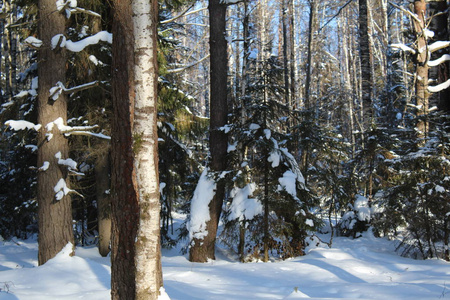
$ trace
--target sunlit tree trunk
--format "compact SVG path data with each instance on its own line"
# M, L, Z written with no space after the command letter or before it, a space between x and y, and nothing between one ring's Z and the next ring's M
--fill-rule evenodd
M211 159L210 166L211 170L217 174L225 170L227 166L227 159L226 161L228 143L226 134L220 128L227 124L228 109L227 96L227 73L228 69L227 48L227 42L225 38L226 22L226 5L220 0L210 0L209 4L210 32L210 104L210 147ZM215 259L215 245L217 230L225 194L225 181L222 179L218 179L215 194L209 205L209 212L210 220L206 222L207 235L202 239L194 238L191 245L189 256L190 261L197 262L205 262L209 259Z
M429 60L427 46L427 40L424 29L425 28L426 8L426 0L414 1L414 12L417 16L419 20L413 20L414 24L414 30L416 34L416 39L418 52L417 56L416 77L416 83L415 87L416 95L416 105L418 109L417 115L420 117L427 114L429 105L428 82L428 72L429 68L426 62ZM424 138L428 131L428 122L425 120L419 120L417 124L418 134L419 132L418 138Z
M128 2L118 0L114 1L113 46L112 80L114 116L112 126L112 161L113 165L112 180L113 187L112 202L112 252L111 287L112 299L158 299L162 283L160 236L160 214L156 120L157 114L157 85L158 79L157 60L157 1L136 0Z
M38 134L38 168L50 163L48 169L38 173L37 192L38 203L39 247L39 264L43 264L53 257L69 243L74 243L72 217L71 197L63 191L56 191L57 184L68 185L67 168L58 164L58 160L55 156L58 152L64 160L68 157L68 141L56 126L50 127L46 126L60 117L66 123L67 113L66 95L62 94L55 100L50 97L50 89L60 82L64 84L66 80L66 68L67 58L65 49L58 46L52 47L51 39L58 34L64 34L66 26L65 16L57 11L55 1L51 0L39 0L39 36L43 43L38 54L38 74L39 78L38 99L38 122L42 127ZM56 192L60 192L60 197L56 197Z

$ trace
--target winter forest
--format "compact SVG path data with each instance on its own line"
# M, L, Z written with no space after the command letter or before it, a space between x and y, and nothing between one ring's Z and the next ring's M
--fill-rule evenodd
M450 2L438 0L108 0L0 0L0 126L0 299L289 299L293 298L426 299L450 298Z

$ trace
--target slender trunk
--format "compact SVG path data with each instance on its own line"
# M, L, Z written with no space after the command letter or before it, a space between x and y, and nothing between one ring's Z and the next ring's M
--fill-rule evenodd
M312 60L313 48L314 48L313 44L315 28L317 11L317 0L311 0L310 3L309 25L308 38L308 44L306 68L305 94L305 107L307 110L311 108L310 98L312 74Z
M74 243L73 231L71 198L64 190L56 191L55 187L60 183L68 184L68 169L58 164L58 160L55 156L59 151L63 159L68 158L68 141L55 125L50 129L47 125L61 117L65 124L67 116L67 102L65 94L61 94L57 100L50 99L50 89L59 82L66 83L66 68L67 58L65 49L58 47L52 50L51 40L55 35L64 33L66 26L65 16L56 11L55 0L39 0L39 37L44 42L38 53L38 74L39 78L38 99L38 122L42 127L38 134L38 167L49 161L49 169L38 173L37 189L38 209L39 243L39 252L38 256L40 266L52 258L69 243ZM58 197L55 196L58 191Z
M287 26L286 27L287 19L287 10L285 0L281 0L281 8L282 12L281 17L282 27L283 45L283 57L284 73L285 103L290 109L290 86L289 77L290 71L289 73L288 56L288 47Z
M95 164L95 177L97 201L98 219L99 245L99 252L103 257L107 256L110 251L111 233L111 208L110 185L110 159L108 153L103 153L105 154L98 157Z
M227 68L228 64L227 53L227 42L225 38L226 22L226 5L222 4L221 0L210 0L209 4L210 36L210 141L210 147L211 159L210 166L211 170L217 174L225 170L227 166L227 159L226 161L228 143L226 134L220 128L227 124L228 109L227 96ZM210 220L206 224L207 235L201 240L195 238L190 249L190 261L197 262L207 262L208 259L215 259L215 245L217 230L225 194L225 180L218 178L215 194L209 205Z
M362 100L363 106L363 130L367 130L370 124L373 115L372 108L372 83L371 50L369 36L369 22L368 5L367 0L359 0L359 43L360 51L361 77Z
M426 0L414 1L414 12L419 18L420 22L414 20L414 28L416 35L418 52L417 56L416 77L416 104L418 108L417 114L419 117L427 114L428 112L429 101L428 86L428 67L427 63L429 59L427 45L427 40L424 29L425 28L426 4ZM418 134L419 139L423 139L426 135L428 131L428 122L423 119L418 121L417 127L419 135ZM421 141L419 144L423 144Z

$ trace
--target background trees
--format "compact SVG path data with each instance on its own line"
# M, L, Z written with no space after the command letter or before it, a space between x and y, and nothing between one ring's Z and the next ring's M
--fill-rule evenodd
M195 185L199 182L216 184L209 227L205 236L191 244L191 260L202 261L213 258L216 237L239 253L242 260L256 258L267 260L273 255L284 257L301 254L315 229L354 237L371 226L377 234L401 239L404 253L424 257L449 257L445 249L449 233L447 193L448 75L448 19L445 1L415 1L410 7L407 1L368 0L364 1L247 1L223 4L199 2L164 1L159 3L158 60L159 66L158 101L159 171L163 244L170 247L177 239L170 227L173 212L189 213L195 219ZM130 107L111 108L111 91L128 99L131 86L122 85L133 72L111 74L111 48L103 41L75 54L55 42L54 50L27 37L36 35L36 7L27 1L2 2L2 21L1 114L2 122L22 119L33 124L7 122L12 129L18 124L29 124L29 131L2 131L0 177L2 184L0 190L0 234L4 237L16 235L24 236L37 230L37 199L44 193L37 189L44 175L52 173L59 180L71 172L60 160L72 158L79 168L70 181L73 209L64 219L74 221L75 243L100 243L104 256L108 252L109 236L96 221L104 220L108 229L109 186L108 153L110 132L134 126L130 119L108 121L113 116L125 116ZM83 14L69 3L57 15L62 17L59 31L50 34L64 33L67 40L77 42L115 26L118 36L125 33L111 19L111 8L100 1L77 1L92 13ZM112 169L115 197L127 192L128 184L119 174L133 176L135 149L141 139L138 132L114 141ZM60 114L65 126L98 126L94 133L105 138L99 141L91 134L63 136L54 125L51 140L45 125L56 120L57 115L38 121L37 98L41 109L47 105L53 109L67 101L67 111ZM62 76L37 93L37 76L45 67L45 60L38 59L38 55L61 55L61 72L40 73L40 83L47 76ZM59 134L64 145L59 158L54 148L46 158L36 146L55 143ZM131 42L118 41L116 59L124 58L131 54ZM50 89L63 91L58 79L66 90L55 100L48 101ZM136 216L138 206L115 209ZM47 186L54 199L56 182ZM224 227L215 232L221 213ZM211 176L200 179L205 167ZM42 171L46 161L53 170ZM24 177L30 189L19 184ZM131 225L125 229L135 232L138 228ZM78 88L88 81L90 89ZM42 124L38 134L35 130L34 124ZM292 188L282 184L291 180ZM117 239L119 227L112 232Z

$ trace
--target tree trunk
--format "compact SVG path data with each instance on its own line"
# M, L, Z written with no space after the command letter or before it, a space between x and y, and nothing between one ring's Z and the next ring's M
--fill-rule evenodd
M110 251L111 233L111 208L110 185L110 159L108 151L97 158L95 165L95 177L97 201L98 219L99 243L99 253L104 257L106 257Z
M361 77L362 100L363 106L363 129L367 130L371 122L372 116L373 115L372 108L372 78L371 55L371 50L369 36L369 29L368 0L359 0L359 41L360 51Z
M310 95L311 90L312 70L312 61L313 61L312 57L314 45L313 46L314 35L317 17L317 8L318 4L316 0L311 0L310 3L309 25L308 40L308 47L306 67L305 95L305 108L310 110L311 106Z
M157 22L157 1L134 0L130 2L114 1L115 19L113 26L113 75L112 80L114 117L112 127L112 161L113 165L112 180L113 189L112 204L112 270L111 279L112 299L157 299L162 285L161 252L160 245L160 215L157 143L156 110L157 92L156 32Z
M428 88L428 68L427 61L429 60L427 48L427 41L424 30L426 11L426 0L414 1L414 12L419 18L420 22L414 20L414 28L417 40L417 49L419 50L417 56L416 85L416 104L418 108L417 116L427 115L428 111L429 96L427 88ZM419 139L423 139L426 135L428 131L428 122L425 120L418 120L417 126Z
M222 4L221 0L210 0L209 4L210 36L210 123L210 148L211 158L210 167L213 172L219 173L225 170L227 165L227 159L226 161L228 143L227 136L220 128L226 125L228 112L227 93L227 42L225 38L226 20L226 5ZM205 262L209 259L215 259L215 244L218 224L225 195L225 183L223 179L218 179L215 194L209 205L210 220L206 224L207 235L202 240L194 239L190 249L190 261L197 262Z
M67 184L67 168L58 164L58 160L55 156L59 151L63 159L68 158L68 142L55 125L52 129L47 129L46 125L61 117L65 124L67 116L67 109L66 96L62 93L57 100L50 99L49 90L59 82L65 83L66 63L66 50L58 47L52 49L51 40L55 35L64 33L66 21L64 16L56 10L55 0L39 0L39 37L44 42L38 53L38 74L39 78L38 103L38 122L42 127L38 134L38 167L43 166L45 162L49 162L49 169L39 172L37 184L39 243L39 252L38 256L40 266L52 258L69 243L74 244L71 203L71 197L62 192L60 200L57 201L55 188L59 181Z

